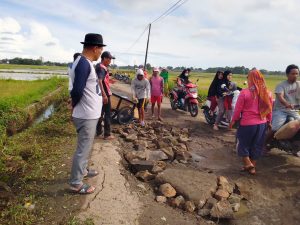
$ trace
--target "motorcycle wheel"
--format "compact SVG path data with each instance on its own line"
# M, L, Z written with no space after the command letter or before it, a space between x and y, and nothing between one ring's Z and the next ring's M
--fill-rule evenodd
M204 110L203 108L203 113L208 124L213 125L215 122L215 116L211 116L209 112L211 110L209 108L205 108Z
M177 106L173 97L174 96L170 96L170 102L172 110L176 110L177 108Z
M198 114L198 105L194 103L190 104L190 113L192 117L196 117Z

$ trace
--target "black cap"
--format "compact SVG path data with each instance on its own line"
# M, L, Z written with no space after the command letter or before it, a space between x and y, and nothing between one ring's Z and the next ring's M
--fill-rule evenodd
M102 59L106 58L115 59L115 57L111 55L112 54L108 51L104 51L101 56L101 60Z
M84 42L79 42L82 44L93 46L104 46L102 47L107 46L103 44L103 40L102 35L93 33L89 33L85 35L85 37Z

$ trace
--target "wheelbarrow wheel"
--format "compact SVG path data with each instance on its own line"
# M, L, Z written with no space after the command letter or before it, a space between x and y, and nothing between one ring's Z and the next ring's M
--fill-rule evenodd
M121 124L126 124L131 122L134 116L134 113L132 108L128 106L124 106L126 107L121 108L118 113L117 118L118 123Z

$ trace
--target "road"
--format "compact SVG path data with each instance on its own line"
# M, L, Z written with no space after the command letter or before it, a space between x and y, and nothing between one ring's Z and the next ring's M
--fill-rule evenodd
M194 161L185 165L185 168L193 170L206 170L217 175L222 175L239 185L240 190L247 200L244 210L236 215L234 219L223 224L279 224L291 224L295 225L300 224L300 159L275 149L267 156L262 158L258 163L256 176L247 175L240 172L241 163L235 152L235 131L224 129L213 131L212 127L205 123L201 111L197 117L193 118L186 112L171 110L167 99L165 97L162 106L162 115L165 123L169 123L176 127L189 128L192 139L188 146L194 157ZM150 185L138 181L122 164L122 147L118 139L110 143L97 139L94 145L94 150L91 163L104 173L93 180L99 190L94 195L88 196L80 217L85 218L89 217L93 218L96 224L128 224L133 225L138 224L142 225L157 224L183 225L188 224L206 224L205 220L197 218L196 214L186 213L178 209L174 209L167 205L154 202L155 194ZM130 96L130 90L129 85L117 82L113 86L114 91L121 92ZM149 112L145 121L150 120Z

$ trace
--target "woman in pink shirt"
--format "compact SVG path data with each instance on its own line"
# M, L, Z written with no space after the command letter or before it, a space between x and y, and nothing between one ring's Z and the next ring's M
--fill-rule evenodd
M244 165L243 170L248 172L253 175L256 173L256 162L260 157L262 153L266 132L267 128L271 126L272 116L272 96L266 87L264 78L259 70L254 69L248 73L248 88L241 91L237 101L231 123L230 124L230 129L239 120L240 125L237 131L237 146L238 154L243 160Z
M158 120L162 121L161 114L161 106L164 88L164 82L163 78L159 75L159 68L153 68L153 74L150 80L151 90L151 98L152 108L151 106L152 112L152 117L154 117L154 113L155 103L157 103L158 109Z

